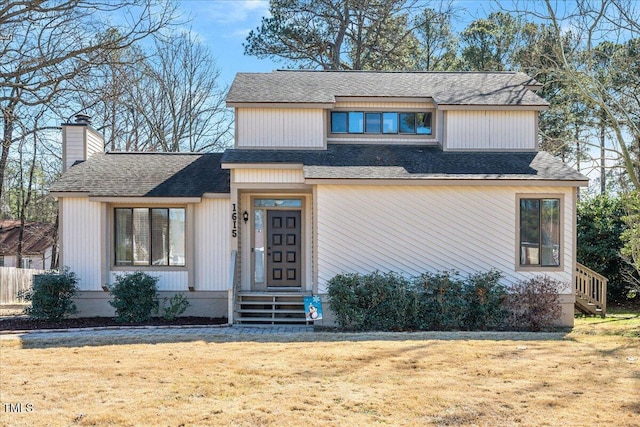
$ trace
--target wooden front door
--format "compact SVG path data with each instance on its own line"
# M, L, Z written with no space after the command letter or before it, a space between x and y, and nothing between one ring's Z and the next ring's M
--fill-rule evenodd
M268 210L267 213L267 287L301 287L301 211L274 210Z

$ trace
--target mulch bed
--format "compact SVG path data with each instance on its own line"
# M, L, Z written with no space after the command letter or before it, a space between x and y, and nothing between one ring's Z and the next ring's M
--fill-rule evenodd
M116 326L169 326L192 325L219 325L227 323L227 318L189 317L180 317L172 321L167 321L161 318L155 318L147 322L137 323L119 323L113 318L99 317L64 319L58 322L54 322L42 320L34 320L24 317L13 317L5 317L0 319L0 331L21 330L54 329L85 328Z

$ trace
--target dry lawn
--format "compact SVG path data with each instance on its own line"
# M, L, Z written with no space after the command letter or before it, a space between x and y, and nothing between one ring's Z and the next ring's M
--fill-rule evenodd
M572 333L543 334L489 333L342 334L318 333L287 338L289 343L277 338L233 341L214 335L195 340L174 338L177 342L117 344L54 342L33 344L5 339L0 348L1 385L0 410L2 426L32 426L118 425L132 426L259 426L263 425L292 426L438 425L517 426L585 426L589 425L640 426L640 315L615 318L580 320ZM23 412L15 413L16 403L22 403Z

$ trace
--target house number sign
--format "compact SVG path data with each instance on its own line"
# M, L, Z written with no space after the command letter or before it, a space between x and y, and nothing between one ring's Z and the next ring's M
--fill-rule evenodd
M237 237L237 208L235 203L233 203L232 206L232 216L231 214L232 222L232 237L235 238Z

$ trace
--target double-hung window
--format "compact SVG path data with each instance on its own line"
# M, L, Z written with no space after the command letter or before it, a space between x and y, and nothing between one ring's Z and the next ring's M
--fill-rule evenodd
M115 266L185 266L185 208L115 208Z
M529 198L521 197L519 201L519 265L525 267L533 266L546 267L559 267L561 256L561 221L560 198Z

